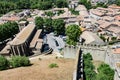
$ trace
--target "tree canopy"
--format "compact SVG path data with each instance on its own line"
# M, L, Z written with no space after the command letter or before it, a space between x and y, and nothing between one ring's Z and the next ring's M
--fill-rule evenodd
M9 68L9 61L5 58L6 57L0 56L0 70L4 70Z
M68 7L68 3L67 0L56 0L56 6L59 8Z
M92 7L92 5L90 1L86 0L79 0L79 3L85 5L85 6L87 9L91 9Z
M102 80L102 79L105 80L113 80L114 78L114 70L110 68L110 66L104 63L100 65L97 70L98 70L98 73L99 71L97 78L98 76L98 80ZM103 78L104 78L105 79L103 79Z
M88 54L84 54L83 56L83 60L84 64L83 62L84 66L84 73L85 73L84 75L85 77L84 76L85 80L96 80L96 75L97 75L95 71L95 67L92 62L92 55L91 57L90 53L86 53Z
M120 5L120 0L115 0L115 5L116 3L119 7Z
M43 29L44 21L42 17L36 17L35 20L35 24L38 30L39 29Z
M65 23L63 19L56 19L52 21L52 23L55 34L60 35L60 34L64 34L65 30Z
M6 39L11 37L17 33L18 33L19 29L18 24L15 22L6 22L8 23L3 23L5 24L0 25L0 41L2 41Z
M84 76L85 80L113 80L114 78L114 70L110 68L111 67L107 64L103 63L97 68L98 73L95 72L95 66L93 64L92 59L92 55L91 57L90 53L85 54L83 55L84 69L84 71L85 75L84 73L85 78Z
M67 26L66 33L67 37L68 35L67 42L70 46L71 45L76 45L76 43L78 40L81 33L80 27L77 25L74 24Z
M67 0L0 0L0 15L4 14L12 10L23 9L37 9L44 10L51 9L51 8L56 6L61 8L62 7L67 7L68 5Z
M45 18L44 21L44 28L47 32L51 32L53 29L52 23L52 19L50 18Z

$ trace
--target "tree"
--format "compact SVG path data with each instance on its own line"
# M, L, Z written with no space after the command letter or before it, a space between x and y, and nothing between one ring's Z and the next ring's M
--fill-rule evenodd
M45 12L46 15L50 17L54 16L54 13L51 11L47 11L49 12Z
M95 67L92 62L92 55L91 57L90 53L85 54L83 56L83 58L84 62L83 60L84 64L84 73L85 73L84 75L85 77L84 76L85 80L96 80L96 75L97 75L95 71L94 72Z
M59 8L68 7L68 5L67 0L57 0L56 2L56 6Z
M76 45L76 43L78 40L81 33L80 27L77 25L74 24L67 26L66 33L67 37L68 35L67 42L70 46L71 45Z
M86 60L92 60L92 57L90 53L85 54L83 56L85 61Z
M42 17L36 17L35 20L35 24L38 30L39 29L43 29L43 27L44 21Z
M0 41L2 41L6 39L11 37L17 33L18 33L19 29L18 24L15 22L6 22L8 23L3 23L5 24L0 25Z
M106 75L105 75L101 73L100 72L97 76L97 80L109 80Z
M60 34L64 34L65 30L65 24L64 20L60 19L56 19L52 21L52 23L54 30L55 34L60 35Z
M12 10L16 9L16 4L12 2L2 1L0 1L0 15L4 14Z
M119 7L120 5L120 0L115 0L115 2Z
M19 9L29 9L30 7L30 0L20 0L16 2L18 10Z
M100 65L97 70L98 70L99 74L97 74L102 76L98 77L98 80L99 80L100 80L104 77L107 78L102 80L112 80L114 79L114 70L110 68L110 66L104 63ZM104 75L104 76L103 76L103 75ZM99 78L100 78L100 79L99 79Z
M85 72L85 74L86 80L96 80L96 72L90 69L86 69Z
M53 29L52 23L52 19L50 18L45 18L44 21L44 25L45 27L44 28L47 32L51 32Z
M84 5L87 9L91 9L92 7L92 5L90 1L86 0L79 0L79 3Z
M4 70L9 68L9 61L5 58L6 57L0 56L0 70Z
M70 9L71 13L75 15L79 15L79 11L75 11L75 9Z
M10 61L10 65L14 68L24 66L29 66L30 65L30 61L27 57L23 56L13 56L11 60Z

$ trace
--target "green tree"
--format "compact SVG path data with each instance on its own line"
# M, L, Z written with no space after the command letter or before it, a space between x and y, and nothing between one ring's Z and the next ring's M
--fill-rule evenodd
M4 70L9 68L9 61L5 58L6 57L0 56L0 70Z
M52 21L52 23L54 30L55 34L60 35L60 34L64 34L65 30L65 23L63 19L56 19Z
M84 73L85 78L84 76L85 80L96 80L96 75L97 75L95 71L95 67L92 62L92 55L91 57L90 53L85 54L83 55L84 69L84 71L85 75Z
M30 7L30 0L20 0L16 2L18 10L19 9L29 9Z
M70 46L71 45L76 45L76 43L78 40L81 33L80 27L77 25L74 24L72 25L67 26L66 33L67 37L68 35L67 42Z
M85 75L86 79L87 80L96 80L96 72L90 69L86 69L85 72L86 77Z
M57 0L56 2L56 6L59 8L68 7L68 3L67 0Z
M87 9L91 9L92 7L92 5L90 1L86 0L79 0L79 3L84 5Z
M12 2L2 1L0 1L0 15L5 14L10 11L16 9L16 4Z
M90 53L85 54L83 56L85 61L86 60L92 60L92 57Z
M75 11L75 9L70 9L71 13L75 15L79 15L79 11Z
M106 75L104 77L108 78L105 80L113 80L114 78L114 70L110 68L110 66L104 63L100 65L97 70L98 70L99 74L100 75ZM103 76L100 77L102 78Z
M49 12L45 12L46 15L50 17L54 16L54 13L51 11L47 11Z
M10 65L14 68L24 66L29 66L30 65L30 61L27 57L23 56L13 56L11 60L10 61Z
M17 33L18 33L19 29L18 24L15 22L6 22L8 23L3 23L5 24L0 25L0 41L2 41L6 39L11 37Z
M43 27L44 21L42 17L36 17L35 20L35 24L38 30L39 29L43 29Z
M115 5L116 3L119 7L120 5L120 0L115 0Z
M44 28L47 32L51 32L53 28L52 23L52 19L50 18L45 18L44 21Z
M102 74L104 73L100 73L98 74L97 75L97 80L109 80L106 75Z

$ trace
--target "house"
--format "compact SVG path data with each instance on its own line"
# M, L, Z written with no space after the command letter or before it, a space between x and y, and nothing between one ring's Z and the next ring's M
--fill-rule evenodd
M2 21L6 22L9 21L19 21L21 18L17 16L3 16L2 19Z
M85 17L89 17L89 14L86 7L83 5L78 5L75 9L77 12L78 10L80 15Z
M85 31L81 34L81 38L82 38L86 41L83 43L87 44L98 45L104 45L106 43L102 42L104 41L100 39L99 36L98 36L94 33L89 31Z

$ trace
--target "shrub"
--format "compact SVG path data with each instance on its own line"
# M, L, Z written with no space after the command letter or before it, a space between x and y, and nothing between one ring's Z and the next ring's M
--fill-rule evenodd
M50 68L54 68L59 66L55 63L51 63L49 66Z
M92 60L92 55L89 53L83 55L85 61L86 60Z
M5 58L6 57L0 56L0 70L4 70L9 68L9 61Z
M70 9L71 13L75 15L79 15L79 11L75 11L75 9Z
M111 40L114 41L118 38L116 37L112 37Z
M30 64L30 62L28 58L24 56L14 56L14 58L13 56L10 62L10 63L13 68L18 67L25 66L29 66Z
M114 78L114 70L110 68L110 66L104 63L100 65L97 70L98 70L99 74L97 74L102 76L98 76L98 80L113 80ZM104 76L103 77L103 75L104 75ZM104 78L106 79L103 79Z

